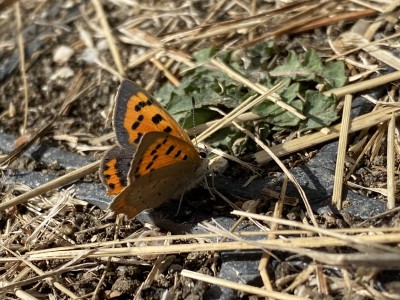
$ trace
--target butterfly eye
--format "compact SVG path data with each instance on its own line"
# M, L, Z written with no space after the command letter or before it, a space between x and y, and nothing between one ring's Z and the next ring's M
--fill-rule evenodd
M206 159L208 156L207 152L203 151L200 151L198 152L201 159Z

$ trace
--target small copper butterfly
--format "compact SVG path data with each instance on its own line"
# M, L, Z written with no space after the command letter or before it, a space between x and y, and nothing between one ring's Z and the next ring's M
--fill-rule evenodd
M101 162L100 175L103 183L108 190L108 195L117 195L110 204L110 209L118 213L125 213L131 219L143 210L156 207L168 200L181 197L185 191L191 188L201 181L207 169L207 160L203 158L194 146L186 133L165 109L143 89L132 81L124 79L119 87L116 97L113 120L113 124L118 144L106 152Z

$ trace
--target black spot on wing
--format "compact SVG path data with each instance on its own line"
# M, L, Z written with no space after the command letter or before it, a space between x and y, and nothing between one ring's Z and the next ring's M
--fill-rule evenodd
M134 108L136 112L142 111L141 110L142 108L146 106L146 102L142 101L141 101L137 103Z
M152 122L156 125L158 125L163 119L163 117L159 114L157 114L152 117Z
M136 130L140 125L141 123L139 121L135 121L132 125L132 127L131 125L132 130Z
M143 135L142 133L137 133L137 137L134 141L134 143L139 143Z
M168 149L165 154L168 155L175 149L175 146L171 145Z

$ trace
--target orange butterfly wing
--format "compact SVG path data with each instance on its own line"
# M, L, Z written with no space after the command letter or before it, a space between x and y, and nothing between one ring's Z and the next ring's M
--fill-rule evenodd
M199 154L193 145L167 133L161 132L149 132L144 135L139 145L128 176L128 185L113 201L110 205L110 208L117 213L123 213L127 214L129 218L133 218L136 214L145 209L156 207L170 199L179 197L187 190L196 184L202 179L207 168L207 161L200 158Z
M160 169L169 165L182 161L191 164L195 170L203 162L197 151L191 143L190 144L178 138L167 133L159 132L150 132L145 134L140 143L130 170L128 177L128 183L132 183L136 178L144 176L150 173L151 171Z
M120 147L116 146L107 151L104 156L100 168L100 176L103 183L108 189L108 195L118 195L127 185L127 177L137 146L144 135L148 132L155 131L166 132L187 142L190 143L190 139L186 133L160 104L155 100L142 88L130 80L124 79L121 83L117 92L113 119L114 129Z
M123 79L117 94L113 120L114 128L119 146L115 146L105 153L100 170L103 183L108 187L108 195L119 195L110 203L110 208L117 213L126 213L130 219L144 209L155 207L172 198L182 195L184 191L200 181L207 168L207 162L201 159L186 133L164 108L143 89L131 81Z
M128 182L128 175L132 161L135 151L123 149L118 146L114 146L105 153L102 160L100 167L100 176L101 180L108 190L107 195L117 195L127 186Z
M122 213L126 214L130 220L143 210L157 207L169 200L182 196L184 192L188 190L195 185L200 182L204 175L199 168L197 172L193 173L193 166L185 162L181 161L150 173L145 176L136 178L134 182L126 187L111 203L109 208L117 214Z
M156 131L168 133L185 141L190 143L190 139L186 133L167 111L143 89L132 81L124 79L121 84L117 94L114 115L114 128L118 142L122 148L130 149L132 145L137 145L142 137L148 132Z

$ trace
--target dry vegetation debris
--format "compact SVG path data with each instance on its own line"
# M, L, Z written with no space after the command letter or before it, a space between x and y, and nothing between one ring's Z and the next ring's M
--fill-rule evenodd
M294 182L287 167L308 161L320 144L340 138L332 201L340 209L344 185L387 203L389 210L364 221L347 218L345 227L332 216L313 214L306 195L300 191L303 200L294 208L286 204L294 202L285 197L286 181L276 199L263 206L257 202L246 212L236 210L232 212L238 222L231 230L211 223L202 224L205 234L171 235L154 226L107 215L104 211L75 199L73 188L55 191L55 188L85 176L85 181L100 184L94 173L98 166L98 161L38 189L17 185L3 187L0 220L1 227L0 288L1 298L108 299L199 299L206 296L210 286L228 287L252 298L290 299L319 298L399 299L400 234L398 202L399 162L399 134L397 126L400 70L399 39L399 1L327 1L319 0L297 1L216 0L204 1L37 1L2 0L0 4L0 131L19 136L15 151L1 157L3 169L41 172L61 176L66 172L57 163L49 165L21 156L33 143L42 143L98 159L112 143L110 120L114 94L121 78L128 77L153 92L192 133L191 96L195 99L195 121L198 140L204 140L231 159L241 158L247 161L229 171L250 178L249 165L257 166L258 175L267 176L269 171L283 172ZM259 284L244 284L218 277L221 266L220 252L238 250L263 250L258 265ZM363 93L373 107L369 112L350 119L352 97ZM215 214L230 212L230 208L218 202L212 204ZM239 223L257 226L258 230L243 232L235 230ZM237 205L249 202L228 198ZM366 91L377 87L374 97ZM286 158L282 163L276 156Z

